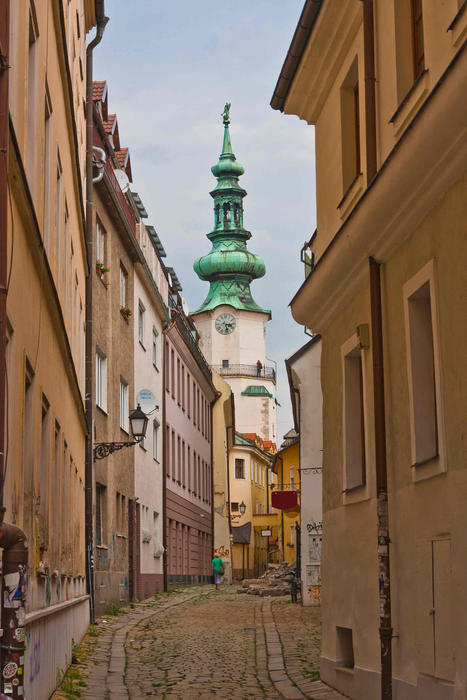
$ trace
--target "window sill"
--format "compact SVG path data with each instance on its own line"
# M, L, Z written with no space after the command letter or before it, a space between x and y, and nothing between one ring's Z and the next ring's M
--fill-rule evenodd
M160 371L157 365L153 362L153 366L155 370L159 373Z
M102 545L100 545L96 544L96 549L104 550L108 550L108 546Z
M411 465L412 481L415 483L429 479L446 473L446 469L444 463L439 454L425 460Z
M354 668L347 667L335 665L335 670L348 675L353 676L354 676Z
M127 535L122 534L117 532L116 535L118 538L127 539Z
M110 282L106 282L103 278L103 276L96 272L96 275L106 290L108 289L109 283Z
M96 402L96 406L102 414L103 414L107 417L108 415L108 411L109 410L105 409L98 404Z
M456 47L463 41L467 32L467 3L464 3L457 13L447 30L452 32L452 44Z
M346 190L337 206L341 219L345 219L353 208L363 192L363 173L360 172L351 183Z
M429 87L429 72L426 68L416 80L403 99L388 122L393 124L394 136L398 137L405 129L412 120L428 93Z
M153 461L158 464L160 464L160 461L156 458L153 457Z
M120 426L120 430L127 436L129 437L129 429L123 428L125 427Z
M143 350L146 352L146 349L143 343L139 338L138 341L139 339L139 343Z

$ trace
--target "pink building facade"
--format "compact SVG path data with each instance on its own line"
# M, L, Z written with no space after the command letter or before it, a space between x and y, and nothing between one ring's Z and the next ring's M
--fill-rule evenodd
M177 303L177 309L172 311L172 321L165 334L164 353L164 385L165 405L164 428L164 472L165 476L164 505L165 584L167 588L209 581L212 573L210 564L213 554L213 479L212 456L212 405L216 398L216 392L211 379L211 372L198 347L194 327Z

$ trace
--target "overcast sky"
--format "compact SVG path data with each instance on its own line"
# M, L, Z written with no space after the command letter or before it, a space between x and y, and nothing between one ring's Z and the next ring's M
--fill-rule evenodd
M191 310L197 308L208 292L208 283L200 281L192 269L194 259L208 252L211 246L205 235L213 229L212 200L208 193L216 184L209 168L217 162L222 143L223 130L220 115L226 102L231 102L231 138L234 153L246 172L239 182L246 190L244 225L253 234L247 248L263 257L266 265L266 276L252 283L252 294L259 305L272 310L272 320L267 327L267 356L278 363L278 443L292 425L289 392L283 361L308 340L302 328L293 321L288 304L303 279L303 267L299 260L300 247L315 229L314 129L301 120L272 110L269 103L303 5L303 0L238 0L234 3L206 0L173 2L166 0L105 0L106 13L110 18L102 42L94 52L94 78L109 83L109 113L117 113L121 145L130 147L134 190L139 192L150 218L146 221L155 226L167 252L167 264L174 267L183 287L183 294Z

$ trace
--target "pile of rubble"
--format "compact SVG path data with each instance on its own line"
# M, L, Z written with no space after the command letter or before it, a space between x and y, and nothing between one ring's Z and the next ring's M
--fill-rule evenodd
M295 564L288 564L284 562L280 564L269 564L267 569L261 577L256 579L244 579L242 583L242 587L237 590L237 593L242 594L265 596L282 596L290 594L291 571L295 571Z

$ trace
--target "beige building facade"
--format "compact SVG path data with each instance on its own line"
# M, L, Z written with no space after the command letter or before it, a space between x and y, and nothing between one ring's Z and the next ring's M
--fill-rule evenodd
M272 106L304 119L316 128L317 230L303 252L308 276L290 303L295 320L322 335L321 379L323 394L323 518L322 587L323 630L321 678L352 698L459 699L466 695L466 591L467 559L465 548L466 511L463 505L467 489L466 453L460 421L465 412L467 368L458 348L465 346L465 213L466 16L465 3L392 0L307 2L273 97Z
M19 680L22 694L39 699L48 698L71 659L72 641L82 638L89 622L84 539L84 453L86 430L84 406L85 277L87 273L83 202L85 143L83 97L86 32L95 24L94 3L74 0L64 3L21 0L10 3L8 74L10 127L8 177L9 198L8 215L7 381L6 416L7 450L4 494L5 520L23 528L30 546L26 583L26 649L24 677Z

